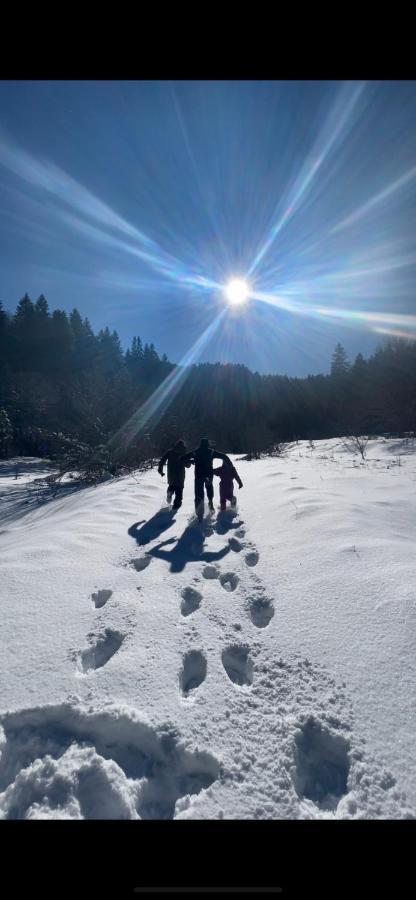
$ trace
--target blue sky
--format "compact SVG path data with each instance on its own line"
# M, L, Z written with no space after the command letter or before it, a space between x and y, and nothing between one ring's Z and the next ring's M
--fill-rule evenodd
M297 375L327 371L334 344L341 340L352 358L357 353L369 354L386 334L416 336L415 266L416 160L416 84L412 82L285 82L215 81L181 82L5 81L0 83L0 254L2 277L0 298L11 311L26 290L33 299L43 292L52 308L79 309L97 329L105 325L117 329L125 347L136 333L174 361L192 358L192 349L197 343L199 360L241 362L258 371ZM248 277L252 296L243 310L228 309L221 288L231 276Z

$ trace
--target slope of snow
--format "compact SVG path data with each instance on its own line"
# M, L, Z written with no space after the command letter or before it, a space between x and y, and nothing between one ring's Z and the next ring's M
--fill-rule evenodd
M416 535L416 460L412 441L371 440L365 464L339 441L298 442L282 458L235 462L243 483L236 513L214 514L200 526L193 517L192 472L187 474L183 508L173 517L164 507L166 485L155 470L78 491L70 484L55 492L36 481L47 463L19 461L26 474L15 480L11 463L0 463L1 722L0 809L4 818L409 818L416 814L416 767L412 756L416 729L414 551Z

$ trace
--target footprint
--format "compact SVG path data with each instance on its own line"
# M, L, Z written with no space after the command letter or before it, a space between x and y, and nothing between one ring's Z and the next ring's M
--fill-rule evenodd
M257 598L251 603L250 612L251 619L254 625L259 628L263 628L267 627L275 612L273 604L268 598Z
M199 686L205 679L207 671L207 662L205 657L201 651L196 651L192 650L185 654L183 658L183 667L180 673L179 678L180 689L184 696Z
M259 553L256 551L254 551L247 554L246 553L245 560L246 564L250 567L252 567L256 566L259 560Z
M182 598L181 608L181 612L183 616L187 616L194 612L195 610L199 608L202 599L202 595L197 591L191 587L187 587L182 590L181 594Z
M231 592L235 590L238 584L239 580L237 576L231 572L221 574L220 578L220 582L222 586L226 591Z
M146 556L142 557L131 559L131 563L135 568L138 572L142 571L149 566L152 560L152 556Z
M208 566L210 565L206 566L205 566L202 572L203 577L207 579L215 579L219 577L219 573L218 569L214 566Z
M329 731L326 726L311 715L303 724L295 739L295 765L294 786L299 797L311 800L320 808L327 810L336 808L341 798L348 790L347 784L350 766L349 757L350 746L348 741L341 735Z
M243 548L243 546L240 541L239 541L235 538L230 538L228 544L229 542L230 549L234 551L235 552L240 552Z
M93 670L103 667L121 647L124 639L124 635L111 629L106 629L104 636L99 637L95 645L81 652L80 657L80 664L82 671L86 674Z
M112 595L113 591L109 589L102 589L91 595L91 598L94 602L95 607L99 608L103 607Z
M243 528L241 528L235 532L237 538L244 538L246 533L245 529Z
M107 711L101 704L78 707L67 701L61 705L37 707L2 716L2 755L0 761L0 779L2 819L29 819L34 817L50 819L57 815L70 819L157 820L174 819L179 811L182 798L186 808L194 797L221 777L221 763L203 748L192 752L186 749L187 741L169 721L153 727L141 720L135 710L116 703Z
M251 685L253 681L253 665L249 653L249 647L244 645L230 645L222 651L222 662L226 672L231 681L236 684L242 686L247 685Z

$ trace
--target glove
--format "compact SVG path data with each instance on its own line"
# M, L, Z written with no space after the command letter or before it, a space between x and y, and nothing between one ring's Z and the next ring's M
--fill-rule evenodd
M159 474L160 474L163 478L165 473L162 471L164 470L158 469Z
M243 483L242 482L239 486L239 490L240 489L243 487Z

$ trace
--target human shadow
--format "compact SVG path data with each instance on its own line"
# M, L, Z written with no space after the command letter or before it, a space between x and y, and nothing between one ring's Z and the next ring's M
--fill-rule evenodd
M218 513L217 519L215 525L216 534L222 535L231 530L236 529L243 525L243 521L239 518L238 513L235 509L231 508L230 509L222 510Z
M145 545L156 539L176 521L174 517L174 512L168 509L161 509L149 520L142 520L135 523L128 529L128 534L135 539L140 546ZM140 524L143 527L139 528Z
M160 549L175 542L175 538L171 538L164 541L148 552L152 556L170 563L170 571L176 573L182 571L188 563L195 562L204 562L208 563L218 561L222 559L229 553L231 548L227 545L220 551L204 551L205 532L197 525L189 524L172 549L168 551Z

